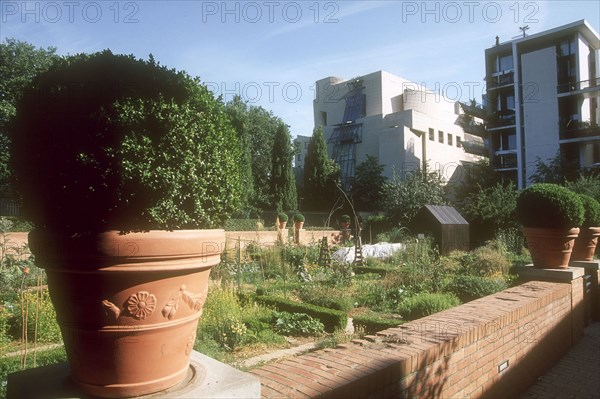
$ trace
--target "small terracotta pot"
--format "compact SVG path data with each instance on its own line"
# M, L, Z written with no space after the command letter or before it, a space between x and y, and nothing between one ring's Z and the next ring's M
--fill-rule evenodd
M280 221L278 222L279 226L279 229L285 229L287 225L287 221Z
M340 224L343 230L344 229L349 229L350 225L350 222L341 222Z
M538 228L532 228L524 227L523 230L533 262L534 267L538 268L559 269L563 269L568 268L569 262L574 245L574 242L579 233L580 228L564 229Z
M295 230L299 230L303 228L304 222L301 222L297 221L299 222L294 222L294 226Z
M587 228L582 228L577 239L575 241L574 247L571 259L577 261L592 261L594 256L595 251L600 235L600 227L591 227Z
M50 295L56 311L66 350L72 378L88 395L104 397L133 397L161 391L175 385L185 378L195 340L197 324L207 295L210 269L219 263L225 237L224 230L186 230L173 232L161 231L124 234L114 231L91 235L64 237L46 232L33 231L28 238L38 266L46 269Z

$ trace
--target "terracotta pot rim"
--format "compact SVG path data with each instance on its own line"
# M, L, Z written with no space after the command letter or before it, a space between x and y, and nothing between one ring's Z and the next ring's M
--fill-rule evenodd
M555 228L533 227L527 227L523 226L523 231L535 234L547 234L574 235L578 235L581 230L579 227L569 228Z
M36 262L40 267L57 271L62 270L74 272L119 271L134 270L161 271L206 268L218 263L225 243L225 233L223 229L210 229L206 230L179 230L173 231L157 230L124 234L116 230L78 236L65 236L42 230L33 230L29 235L30 247L36 258ZM158 266L157 261L162 262Z

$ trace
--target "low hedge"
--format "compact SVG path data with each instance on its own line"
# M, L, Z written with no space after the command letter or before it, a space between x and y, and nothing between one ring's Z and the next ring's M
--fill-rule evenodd
M354 265L353 270L355 274L370 274L368 273L378 274L383 277L389 273L394 271L398 269L394 268L375 267L367 266L355 266Z
M251 231L264 230L264 220L258 219L230 219L225 222L224 231ZM259 229L259 223L263 228Z
M259 296L255 299L259 302L265 305L273 306L278 310L293 313L304 313L314 318L318 318L324 325L326 332L333 332L337 329L346 329L348 319L346 313L341 311L322 307L310 304L299 303L294 301L283 298L263 295Z
M359 329L360 328L364 330L365 334L374 334L382 330L395 327L405 322L402 320L388 317L375 313L366 313L355 316L352 321L355 329Z

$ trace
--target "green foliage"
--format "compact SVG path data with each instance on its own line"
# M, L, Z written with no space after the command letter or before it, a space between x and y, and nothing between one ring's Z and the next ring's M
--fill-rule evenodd
M297 246L287 246L282 248L285 261L289 263L292 267L295 273L300 280L300 281L307 282L312 280L312 278L306 267L307 260L306 258L307 252L305 247Z
M571 228L580 226L583 221L584 213L583 205L577 194L564 187L548 183L539 183L531 186L522 191L519 196L517 202L517 215L520 222L526 227L553 228Z
M256 231L262 229L259 227L264 225L264 221L260 219L230 219L225 222L224 231Z
M298 213L293 216L293 221L296 222L305 222L305 218L304 215Z
M242 156L239 161L243 164L241 170L243 175L244 187L242 206L237 213L246 217L260 210L273 209L273 204L271 200L271 179L272 155L274 140L278 128L283 122L282 120L260 106L247 105L239 96L235 96L233 100L226 104L225 109L231 120L242 147Z
M445 205L444 194L444 183L439 173L435 172L423 175L420 171L412 173L406 173L403 177L395 173L390 181L384 185L383 206L386 212L386 215L392 224L397 225L404 226L408 225L421 208L425 205Z
M278 333L288 336L315 336L322 335L324 331L324 326L322 322L306 314L302 313L276 312L274 313L275 323L275 328Z
M8 309L4 305L0 305L0 348L4 350L4 346L8 344L11 340L11 337L9 335L10 320L12 315ZM4 352L0 349L0 353Z
M589 175L581 175L575 180L566 182L565 187L579 194L585 194L591 197L596 199L600 199L600 174L591 174Z
M278 210L293 210L298 208L297 203L297 196L295 178L292 167L292 163L294 155L291 138L288 128L285 124L280 123L276 132L273 144L271 175L271 189L272 203L276 206Z
M592 227L600 227L600 203L593 198L587 195L583 194L579 194L579 197L584 207L585 212L584 215L584 220L580 227L585 227L583 228Z
M375 211L381 209L382 192L386 179L383 175L384 165L379 164L377 157L368 154L366 159L356 166L355 177L351 179L352 197L354 202L354 206L357 210L366 211Z
M327 146L322 128L318 127L313 130L313 134L308 144L304 165L303 190L302 195L304 199L302 203L305 210L322 211L328 211L331 205L337 197L335 181L339 173L339 168L332 159L330 161L327 150Z
M287 214L283 212L279 212L277 215L278 220L281 222L287 222L288 220L288 216Z
M240 149L239 142L221 103L199 80L159 65L152 58L148 61L138 60L132 56L114 55L107 50L93 55L77 55L59 61L47 72L34 79L34 85L50 95L39 96L39 89L27 92L18 106L12 153L18 187L24 198L24 213L37 227L70 232L104 231L109 229L128 230L207 228L222 226L224 220L238 208L240 194Z
M326 332L331 332L338 328L342 329L346 327L347 321L347 317L346 313L340 311L309 304L305 304L278 297L268 296L258 296L257 301L267 305L276 307L279 311L284 311L292 313L304 313L320 320L323 324Z
M340 217L340 221L343 223L350 223L351 221L351 217L348 215L345 214Z
M350 293L347 289L339 288L318 284L307 284L300 289L299 294L300 299L304 302L323 307L348 312L354 307L354 300Z
M449 195L453 198L453 202L462 211L467 204L481 191L492 187L498 184L503 184L510 183L503 179L502 175L497 172L487 159L483 159L474 164L466 164L464 169L465 177L460 183L449 186Z
M46 49L38 48L31 44L8 37L0 46L0 94L0 140L0 187L4 187L9 184L12 172L9 160L10 139L8 134L12 120L16 114L16 107L17 103L26 89L30 87L33 77L48 69L58 58L55 47L50 47Z
M519 193L512 184L498 183L490 187L484 188L474 193L471 193L467 198L467 203L462 209L465 216L470 222L473 221L485 225L494 232L507 228L514 227L516 223L516 204Z
M210 350L211 342L218 344L218 348L213 348L217 353L219 348L229 351L235 350L242 345L257 342L261 336L264 336L264 331L270 329L269 323L272 318L273 311L261 307L250 301L244 304L240 300L232 288L213 287L209 294L198 327L198 336L200 341L207 342Z
M419 293L404 300L399 307L399 313L403 315L405 319L414 320L426 316L460 305L460 300L454 294L442 293L432 293L422 292L424 293Z
M568 160L564 152L559 150L554 157L550 158L545 161L538 157L536 158L535 165L535 171L531 174L530 178L533 183L540 183L563 184L567 181L575 180L580 174L579 162L575 160Z
M352 320L355 329L359 329L363 330L365 334L374 334L382 330L390 328L394 328L403 323L403 321L399 319L390 317L386 315L373 312L369 312L354 316Z
M386 231L378 234L377 233L376 240L377 242L398 243L405 242L410 235L409 231L405 228L401 227L394 227Z
M490 295L508 288L508 285L505 279L501 277L487 277L472 275L465 275L457 274L451 281L446 288L446 290L456 295L461 301L466 302L479 298Z
M32 343L35 339L38 343L56 343L62 341L61 332L56 320L56 314L48 292L47 290L33 289L21 292L19 300L14 307L12 337L20 337L25 321L27 328L27 340Z
M394 267L386 266L382 265L380 266L353 266L353 269L356 274L367 274L371 273L373 274L377 274L383 277L384 276L393 271L397 269ZM368 261L369 257L367 260Z

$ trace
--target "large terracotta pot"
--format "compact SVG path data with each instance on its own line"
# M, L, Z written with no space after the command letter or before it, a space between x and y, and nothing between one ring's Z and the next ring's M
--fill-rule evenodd
M600 227L590 227L588 228L582 228L577 239L576 239L571 259L578 261L592 261L598 241L598 239L600 236Z
M104 397L131 397L157 392L175 385L185 377L189 367L189 357L194 345L197 325L207 293L210 269L219 263L225 237L224 230L186 230L170 232L163 231L123 234L113 231L94 235L66 237L38 231L31 232L29 241L39 267L46 269L50 294L55 307L67 354L73 380L88 394Z
M579 228L565 229L531 228L524 227L523 230L533 262L535 268L540 268L559 269L568 268L569 262L574 245L574 242L579 232Z

